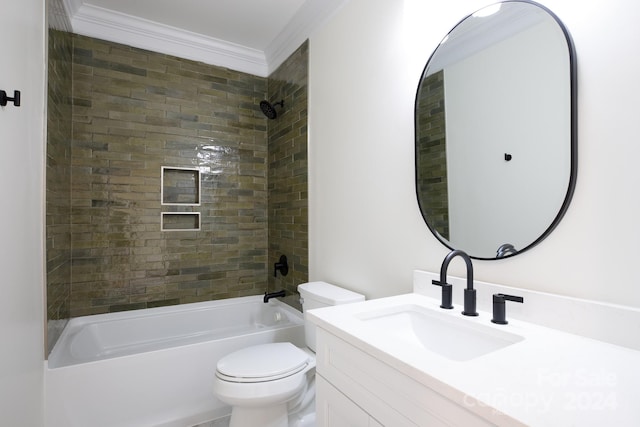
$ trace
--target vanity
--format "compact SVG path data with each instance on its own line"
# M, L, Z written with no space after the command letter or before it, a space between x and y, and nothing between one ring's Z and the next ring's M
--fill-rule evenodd
M433 272L415 271L413 293L324 309L312 310L305 315L317 328L317 409L318 427L352 426L572 426L637 425L640 415L637 394L640 383L640 310L528 291L517 290L525 295L525 304L507 304L507 325L491 323L491 294L497 292L514 293L512 288L477 281L479 316L469 317L461 315L461 295L464 279L454 278L454 310L440 309L439 290L429 282L439 276ZM609 319L598 329L582 322L583 316Z

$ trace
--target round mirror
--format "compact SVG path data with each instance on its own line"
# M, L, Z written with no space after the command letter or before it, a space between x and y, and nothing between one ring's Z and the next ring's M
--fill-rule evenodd
M463 250L475 259L493 259L513 256L535 246L554 229L566 211L575 187L577 164L576 129L576 69L574 48L568 32L556 16L543 6L527 1L506 1L486 7L465 18L452 29L430 57L419 83L415 104L416 160L416 192L422 215L433 234L449 248Z

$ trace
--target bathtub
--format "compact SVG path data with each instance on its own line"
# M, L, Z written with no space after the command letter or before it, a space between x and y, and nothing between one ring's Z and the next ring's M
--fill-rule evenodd
M46 427L161 427L188 427L228 415L231 409L214 398L211 387L217 361L223 356L237 349L261 343L288 341L304 347L304 327L302 313L275 299L265 305L260 295L216 301L75 318L69 321L45 364Z

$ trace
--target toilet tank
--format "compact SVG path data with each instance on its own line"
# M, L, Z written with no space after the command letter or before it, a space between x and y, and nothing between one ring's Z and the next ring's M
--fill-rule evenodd
M298 285L298 291L301 296L301 301L304 312L312 309L364 301L365 299L364 295L321 281L311 282ZM315 326L305 320L305 338L307 346L315 352L316 348L315 341Z

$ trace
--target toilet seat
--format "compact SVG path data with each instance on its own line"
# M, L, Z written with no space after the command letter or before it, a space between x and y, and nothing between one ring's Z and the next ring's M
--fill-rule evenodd
M273 381L291 376L305 369L310 364L310 355L287 341L282 343L272 343L248 347L232 353L220 359L217 364L216 376L223 381L239 383L255 383Z

